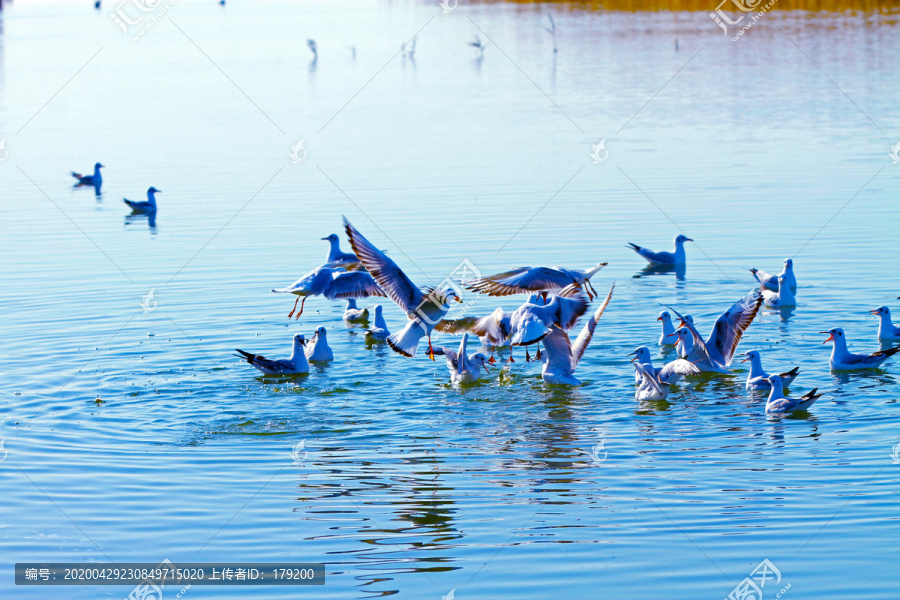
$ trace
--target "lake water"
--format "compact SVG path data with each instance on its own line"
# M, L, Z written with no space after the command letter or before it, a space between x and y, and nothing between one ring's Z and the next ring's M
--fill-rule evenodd
M42 599L50 593L12 585L12 563L32 561L327 562L326 585L314 588L191 587L187 598L443 598L595 598L725 598L766 558L781 574L764 588L766 597L846 599L897 597L900 467L890 456L900 440L899 360L868 374L832 376L822 329L843 325L855 350L875 351L877 322L865 312L886 303L900 313L897 242L900 225L900 167L888 155L900 137L900 41L895 4L874 5L874 12L771 11L734 43L709 17L713 3L660 11L498 3L460 6L444 15L436 2L176 2L134 42L109 17L117 5L18 1L3 6L0 42L0 134L7 153L0 167L3 342L0 375L0 483L0 596ZM445 364L364 346L361 329L343 324L340 305L313 298L298 323L286 319L294 298L270 294L321 263L343 213L420 285L440 283L465 259L485 275L521 265L610 263L593 281L601 296L614 281L616 293L577 372L583 387L548 388L520 351L509 373L464 390L451 387ZM628 353L642 343L655 347L660 302L691 313L704 334L718 315L754 286L747 267L775 270L793 256L800 285L797 309L786 315L766 311L749 327L740 351L758 348L771 370L801 366L794 394L816 386L827 393L806 415L786 419L764 416L764 397L743 390L745 371L684 382L667 403L637 404ZM286 355L293 332L310 333L326 325L337 361L297 381L267 381L231 354L236 347L272 356ZM645 275L626 241L665 249L679 230L694 238L685 275ZM122 197L141 199L150 184L161 190L157 223L127 219ZM73 188L69 170L88 170L96 160L105 163L103 193ZM66 587L65 598L124 598L129 587ZM479 297L468 314L515 308L520 299ZM403 324L402 311L382 298L392 329ZM546 30L550 11L558 27L558 54ZM295 464L290 450L303 440L307 458ZM482 56L469 44L477 35L487 46ZM400 46L418 35L412 59ZM319 57L313 62L306 38L315 38Z

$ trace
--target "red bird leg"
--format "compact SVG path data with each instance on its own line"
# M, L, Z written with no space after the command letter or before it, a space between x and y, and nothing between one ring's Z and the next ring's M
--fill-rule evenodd
M428 357L433 361L435 361L432 343L431 341L430 334L428 336Z
M526 362L531 362L531 360L529 352L526 346Z
M513 357L513 353L512 346L510 346L510 353L507 363L511 363L515 362Z
M300 319L299 318L302 314L304 305L307 298L307 296L304 296L302 301L300 305L300 309L296 316L296 319Z
M296 310L298 301L300 300L300 296L297 296L295 302L295 304L293 308L290 312L288 316L289 318L293 317L294 311Z

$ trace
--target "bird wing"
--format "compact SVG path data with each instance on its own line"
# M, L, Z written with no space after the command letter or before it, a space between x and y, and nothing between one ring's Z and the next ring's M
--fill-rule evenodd
M744 332L755 317L763 301L763 297L758 288L753 291L736 303L718 318L706 343L706 347L712 347L717 350L724 361L723 366L730 366L736 348Z
M507 344L510 332L510 313L506 313L502 308L497 308L489 315L476 320L471 329L472 332L493 346L503 346Z
M309 285L319 270L315 269L290 285L280 289L272 289L271 291L275 293L292 293L306 289Z
M641 374L643 378L642 381L647 383L655 389L660 395L665 395L662 389L662 385L657 377L653 372L653 368L636 360L633 364L637 372Z
M471 290L493 296L502 296L537 291L556 291L572 283L572 277L567 275L559 269L550 267L520 267L506 272L479 278L466 287Z
M573 373L577 362L573 357L571 340L566 332L559 327L553 326L548 333L541 341L546 351L547 361L559 368L565 368L566 372L570 374Z
M714 362L711 357L706 344L693 324L686 320L684 318L678 311L669 305L664 305L668 308L680 319L685 323L685 327L687 327L692 334L694 341L695 352L696 350L712 363Z
M552 300L545 306L529 304L531 312L538 316L547 326L556 325L565 330L571 329L588 308L589 302L579 286L571 284L553 296Z
M658 374L658 379L661 381L667 381L673 375L677 375L684 376L700 374L701 370L688 360L679 358L664 365L660 370Z
M275 372L280 372L285 370L286 365L284 361L268 359L261 355L252 354L239 349L235 349L239 353L239 357L244 358L247 362L255 367Z
M632 250L642 257L651 262L660 263L660 264L673 263L674 259L672 253L664 251L658 252L653 251L647 248L642 247L632 243L628 243Z
M344 217L343 222L351 245L359 260L390 299L400 306L407 314L413 313L426 297L422 292L392 260L374 246Z
M446 333L474 332L474 328L480 320L475 317L463 317L459 319L445 319L435 326L434 330Z
M888 349L878 351L870 355L869 358L877 359L881 359L892 356L900 351L900 346L896 346Z
M592 338L597 323L608 305L614 290L616 284L612 284L607 296L602 304L594 313L578 335L573 345L573 365L577 365L584 353Z
M325 289L323 294L327 299L331 300L355 298L364 298L372 296L379 296L384 298L385 294L377 284L371 275L365 271L354 271L352 272L336 272L332 274L332 281Z

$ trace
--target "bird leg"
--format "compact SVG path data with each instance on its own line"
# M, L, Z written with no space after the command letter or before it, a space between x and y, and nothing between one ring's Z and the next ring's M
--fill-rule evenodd
M296 310L298 301L300 300L300 296L297 296L295 300L295 304L293 308L290 312L288 316L289 318L293 317L294 311Z
M513 356L513 349L511 345L510 347L510 353L507 363L511 363L515 362Z
M535 360L539 361L541 358L541 349L539 344L537 350L535 357Z
M526 362L531 362L531 360L529 352L527 346L526 348Z
M494 357L494 348L492 347L491 351L491 355L488 361L490 364L494 364L496 363L496 359Z
M435 361L434 354L434 352L431 340L430 333L428 336L428 357L433 361Z
M541 294L544 303L546 305L548 292L546 291L542 291Z
M299 319L299 318L302 314L304 305L307 298L307 296L304 296L302 301L300 305L300 309L295 318L295 319ZM295 304L296 306L296 301Z

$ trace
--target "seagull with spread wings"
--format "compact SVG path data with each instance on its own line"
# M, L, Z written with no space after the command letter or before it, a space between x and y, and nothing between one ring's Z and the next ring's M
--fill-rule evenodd
M447 366L450 371L452 384L468 384L479 380L481 367L487 372L491 372L488 367L489 359L484 353L478 352L468 355L467 351L468 333L464 333L457 351L446 347L435 348L435 354L443 354L447 359Z
M680 329L676 333L683 345L682 357L693 363L703 372L727 373L739 342L745 331L757 314L763 302L761 291L756 288L718 317L707 340L703 340L692 321L687 319L672 307L668 307L681 321Z
M461 302L454 290L420 289L409 278L385 253L374 246L344 217L343 222L351 245L359 260L380 288L393 301L407 314L409 321L402 330L388 336L385 341L396 352L407 357L415 357L421 337L428 336L428 356L434 361L434 350L431 343L431 333L449 311L451 301Z
M275 293L289 293L297 296L294 307L289 314L289 319L293 316L300 298L304 299L295 318L301 317L306 299L310 296L322 295L329 300L337 300L355 298L365 298L371 296L386 296L376 283L372 276L364 271L356 271L348 272L343 269L322 266L315 269L305 276L287 287L280 289L271 289Z
M597 295L590 283L590 278L609 263L603 262L592 268L584 270L572 269L567 269L560 267L519 267L506 272L478 278L468 285L468 289L492 296L502 296L536 292L546 293L559 291L568 286L573 284L584 290L590 300Z
M695 375L701 372L695 365L685 359L676 359L658 370L654 369L651 364L643 363L639 360L632 360L636 371L636 376L640 376L640 382L635 394L635 399L642 401L663 401L667 399L674 381L665 378L664 372L670 376L677 375L676 380L684 375Z

